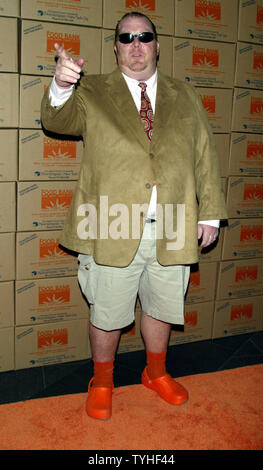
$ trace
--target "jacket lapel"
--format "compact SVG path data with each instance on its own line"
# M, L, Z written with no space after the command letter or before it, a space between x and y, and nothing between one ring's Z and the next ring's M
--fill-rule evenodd
M164 136L164 128L167 128L168 123L170 119L173 119L173 123L176 118L176 102L178 91L174 83L170 81L168 77L165 77L159 70L158 72L157 90L156 101L155 114L154 119L152 139L152 145L159 143L161 143Z
M132 134L135 139L148 151L150 143L149 141L140 119L138 112L132 97L124 79L120 71L117 69L107 77L106 83L108 95L113 105L116 110L116 117L121 121L122 125L125 121L125 131Z
M175 105L178 93L176 84L158 70L158 75L156 103L152 139L151 144L149 141L146 132L145 132L132 97L124 79L119 69L117 69L107 76L106 83L107 91L112 104L116 110L116 116L122 123L125 122L125 128L126 132L132 133L133 137L141 144L146 151L149 151L150 145L160 144L165 135L163 131L170 119L175 120L177 114Z

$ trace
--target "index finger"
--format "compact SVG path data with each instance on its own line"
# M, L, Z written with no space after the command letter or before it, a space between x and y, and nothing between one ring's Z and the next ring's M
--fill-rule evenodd
M72 58L70 56L65 50L62 46L57 43L54 43L54 47L56 50L60 58L61 57L67 59L68 59Z

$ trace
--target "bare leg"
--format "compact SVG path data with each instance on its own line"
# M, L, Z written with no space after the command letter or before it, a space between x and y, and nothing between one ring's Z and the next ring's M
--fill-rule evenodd
M171 327L170 324L154 319L146 314L145 312L142 312L141 325L141 331L144 339L147 352L147 366L144 370L142 376L142 383L149 388L156 391L161 398L174 405L178 405L184 403L188 398L188 393L183 386L174 381L170 375L166 373L165 360Z
M147 350L152 352L159 353L163 352L167 350L168 343L170 334L171 326L170 324L153 318L142 311L141 318L141 331L145 344Z
M106 331L101 329L99 329L90 323L90 327L89 332L94 369L93 385L89 391L86 406L87 414L91 417L98 419L106 419L110 418L112 411L112 395L113 375L114 361L119 340L121 330Z
M99 362L107 362L115 359L116 352L120 336L121 330L117 330L107 331L99 329L90 323L89 328L89 334L91 346L92 356L93 359Z

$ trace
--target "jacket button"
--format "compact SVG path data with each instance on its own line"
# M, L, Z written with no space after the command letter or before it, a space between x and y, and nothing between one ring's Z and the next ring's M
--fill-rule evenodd
M153 159L154 158L154 154L152 153L149 154L150 159Z
M147 189L148 189L152 186L148 183L145 185Z

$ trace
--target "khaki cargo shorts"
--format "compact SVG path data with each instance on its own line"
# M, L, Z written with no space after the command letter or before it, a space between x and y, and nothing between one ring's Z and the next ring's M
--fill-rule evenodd
M184 324L184 298L189 281L190 267L182 265L164 266L160 265L156 259L156 242L155 237L156 223L146 223L140 244L135 257L129 266L123 268L97 265L91 255L78 255L79 263L78 278L82 292L90 304L90 321L96 327L107 331L124 328L133 322L136 299L138 294L144 312L156 319L173 324Z

